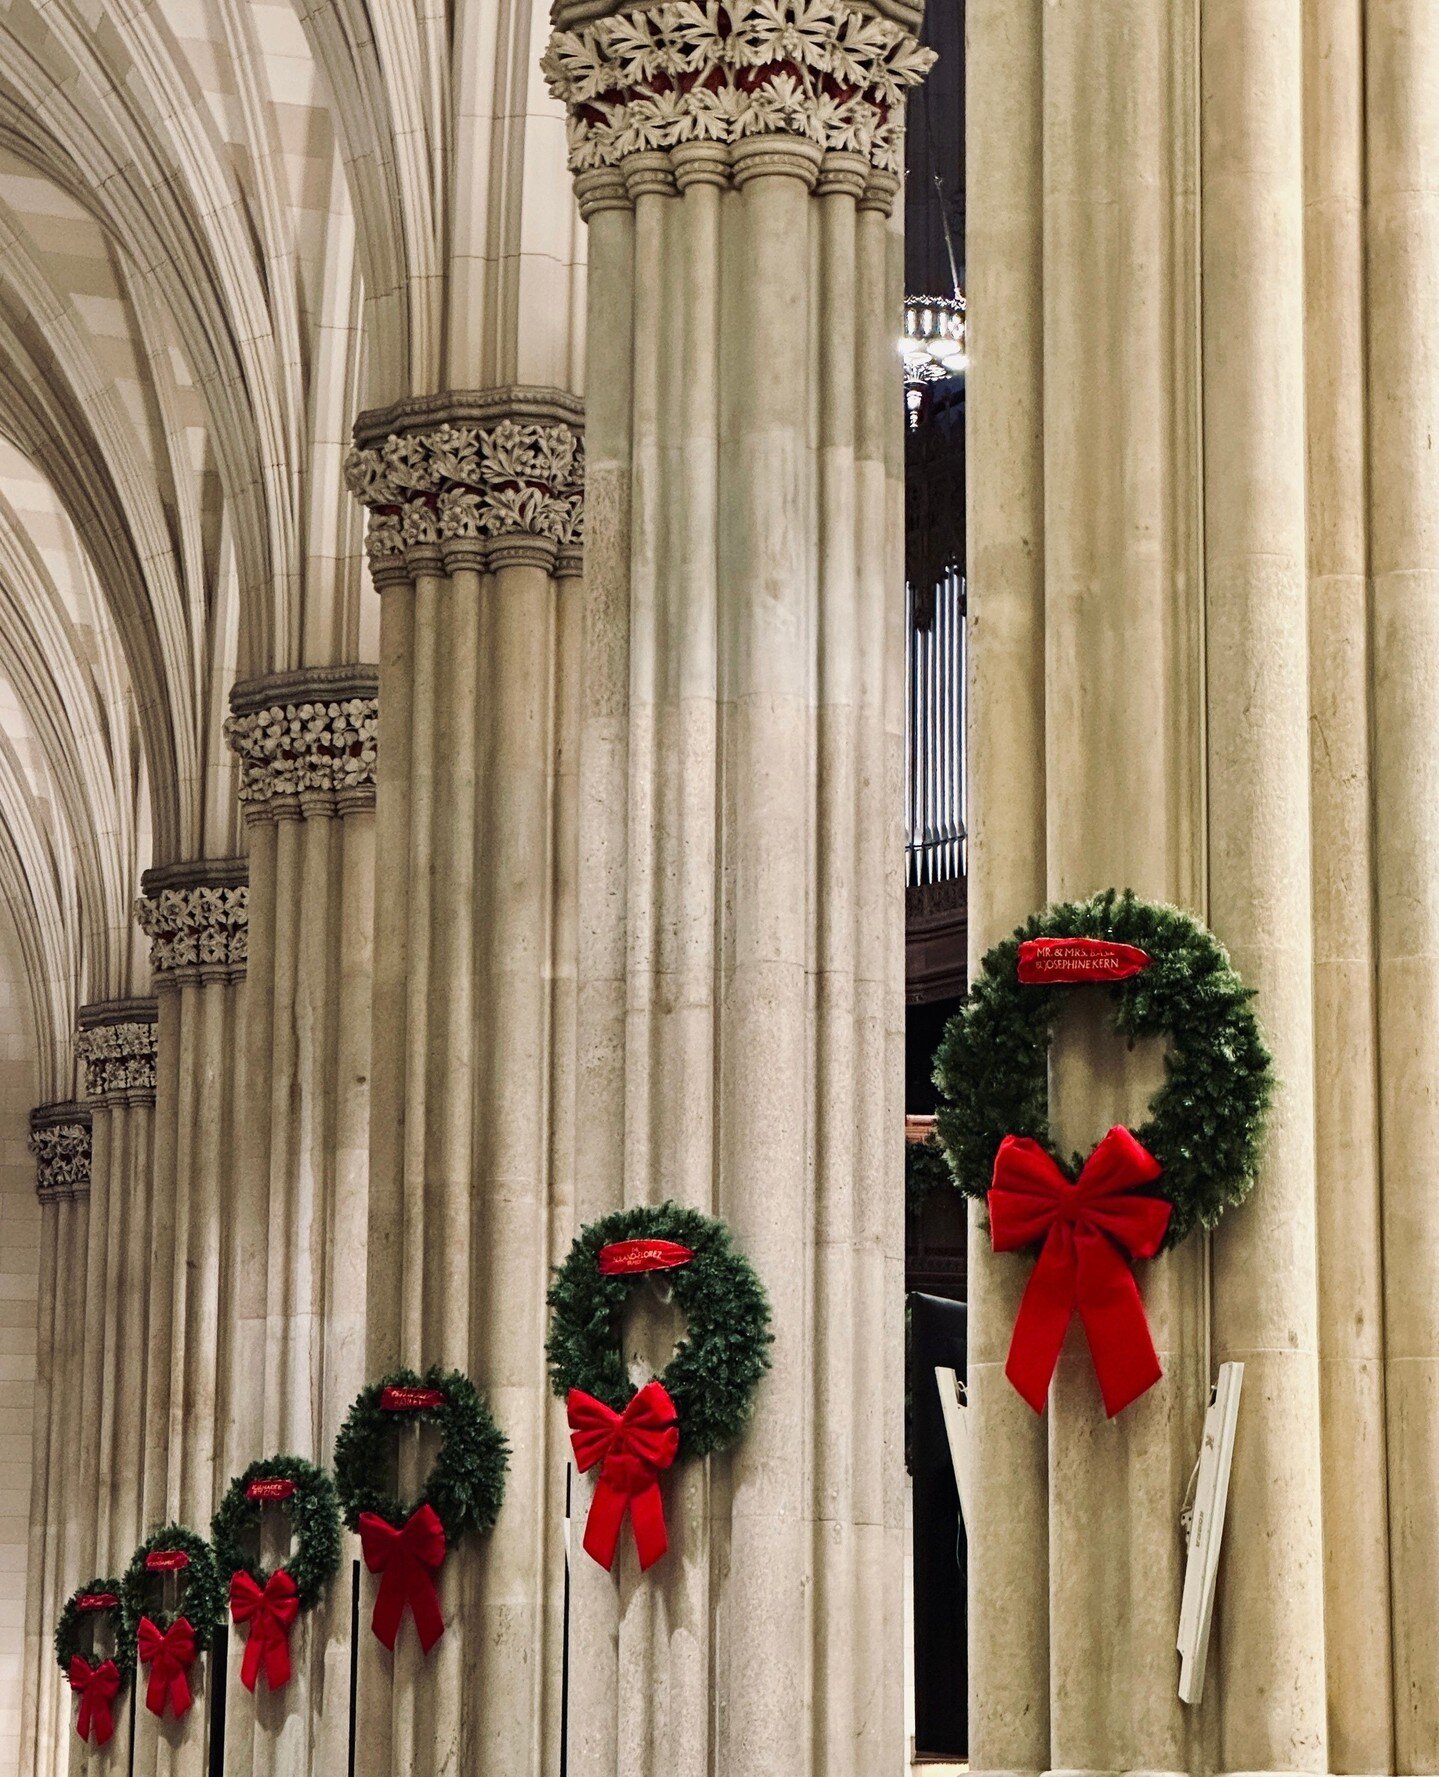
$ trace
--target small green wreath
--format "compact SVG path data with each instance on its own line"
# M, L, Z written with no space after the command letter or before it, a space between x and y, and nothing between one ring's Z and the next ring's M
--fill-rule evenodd
M479 1391L465 1374L432 1366L422 1374L401 1369L364 1388L353 1404L337 1438L334 1457L336 1487L346 1526L358 1532L362 1513L370 1513L399 1528L422 1508L428 1505L440 1518L448 1548L467 1532L486 1533L493 1528L503 1501L509 1448ZM420 1495L410 1502L402 1501L387 1482L395 1427L399 1418L433 1425L442 1437L440 1451ZM387 1409L382 1403L388 1390L439 1396L432 1404L404 1409Z
M1128 979L1102 984L1113 1003L1116 1030L1132 1043L1147 1036L1167 1039L1164 1082L1150 1103L1147 1121L1133 1133L1163 1168L1154 1191L1173 1205L1164 1246L1176 1245L1197 1225L1212 1229L1226 1208L1242 1203L1255 1183L1266 1113L1275 1087L1272 1060L1251 1007L1252 998L1215 936L1182 910L1109 889L1087 901L1055 904L1031 918L985 957L964 1007L950 1023L936 1058L935 1078L942 1095L937 1127L962 1192L982 1200L990 1188L996 1155L1005 1136L1029 1137L1061 1165L1048 1122L1048 1057L1051 1038L1068 987L1020 983L1019 946L1027 940L1078 938L1136 947L1148 954L1149 965Z
M289 1454L257 1460L232 1481L212 1521L212 1542L220 1578L227 1586L234 1573L243 1572L263 1590L271 1577L255 1555L247 1554L241 1540L258 1527L267 1492L285 1508L291 1525L295 1549L282 1565L294 1583L301 1613L313 1608L338 1571L341 1557L340 1516L334 1484L326 1473L304 1459Z
M146 1616L164 1631L182 1616L188 1620L194 1633L197 1652L206 1650L225 1613L224 1589L209 1545L196 1532L173 1522L156 1531L136 1549L120 1586L125 1635L133 1646L141 1618ZM152 1555L182 1554L188 1556L180 1598L174 1610L167 1612L152 1600L151 1591L157 1576L146 1565Z
M67 1672L76 1653L90 1659L92 1651L83 1645L82 1627L85 1623L109 1620L114 1630L115 1648L111 1655L120 1671L123 1683L128 1683L134 1675L134 1642L126 1633L120 1599L121 1581L111 1578L97 1577L87 1582L72 1593L62 1610L55 1629L54 1646L57 1660L62 1670ZM116 1601L108 1606L85 1601L112 1598Z
M754 1393L769 1364L769 1306L765 1291L747 1259L734 1249L726 1224L670 1201L661 1206L638 1206L612 1213L582 1230L553 1279L547 1300L552 1312L547 1348L553 1392L563 1399L576 1388L619 1413L636 1392L626 1370L621 1344L623 1307L637 1279L634 1273L603 1274L600 1268L601 1250L630 1242L669 1241L690 1251L690 1259L664 1272L688 1329L659 1380L675 1406L680 1456L700 1457L725 1447L739 1436L751 1414Z

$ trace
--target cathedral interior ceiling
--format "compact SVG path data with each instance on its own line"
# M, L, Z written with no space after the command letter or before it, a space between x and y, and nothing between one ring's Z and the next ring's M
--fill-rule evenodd
M582 388L582 234L570 192L562 109L545 93L537 65L549 27L547 0L492 0L443 12L416 0L164 0L141 6L99 0L16 1L0 10L0 888L17 930L49 1091L69 1091L70 1046L79 1004L147 990L145 950L128 912L145 867L243 850L236 770L222 737L229 690L235 680L377 657L378 600L362 572L363 512L347 491L342 467L357 412L450 389Z

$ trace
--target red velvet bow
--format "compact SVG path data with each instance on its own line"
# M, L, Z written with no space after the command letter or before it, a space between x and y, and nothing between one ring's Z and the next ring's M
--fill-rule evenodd
M1169 1225L1171 1206L1165 1200L1137 1193L1160 1176L1163 1169L1127 1129L1114 1126L1092 1152L1076 1182L1071 1182L1043 1149L1030 1138L1005 1136L997 1153L988 1201L993 1249L997 1252L1020 1250L1044 1241L1017 1315L1006 1367L1008 1379L1036 1412L1042 1411L1066 1331L1076 1307L1085 1327L1106 1410L1112 1418L1163 1375L1129 1261L1155 1255Z
M567 1412L577 1464L582 1473L600 1463L600 1474L587 1518L583 1547L607 1571L613 1567L625 1513L629 1512L642 1572L666 1553L668 1545L658 1474L673 1463L680 1445L674 1402L657 1379L640 1388L620 1414L579 1388L568 1391Z
M231 1577L229 1597L230 1612L236 1625L250 1624L241 1673L242 1684L253 1693L262 1665L271 1692L281 1689L291 1678L289 1632L298 1617L299 1607L296 1584L285 1569L277 1569L262 1588L249 1573L239 1569Z
M168 1705L177 1720L190 1709L193 1700L186 1673L196 1657L197 1649L194 1628L186 1617L180 1616L164 1632L147 1616L142 1616L138 1626L138 1653L141 1664L151 1668L146 1695L146 1706L154 1715L163 1716Z
M103 1746L111 1739L114 1729L112 1705L121 1687L120 1673L116 1662L109 1657L93 1668L83 1655L75 1654L71 1659L68 1670L69 1684L80 1700L77 1724L77 1731L82 1741L89 1739L93 1728L96 1746Z
M406 1606L410 1608L423 1652L427 1655L444 1632L445 1626L431 1575L441 1567L447 1550L443 1523L429 1504L420 1506L399 1529L374 1513L362 1513L358 1522L366 1568L382 1575L372 1617L373 1632L387 1648L393 1651Z

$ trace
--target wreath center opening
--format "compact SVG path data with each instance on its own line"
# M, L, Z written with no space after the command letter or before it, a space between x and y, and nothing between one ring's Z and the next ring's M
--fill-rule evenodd
M392 1492L397 1499L410 1502L416 1501L424 1491L436 1464L443 1442L442 1430L433 1423L417 1415L396 1413L391 1458Z
M1115 1009L1111 988L1076 986L1065 990L1050 1046L1048 1076L1049 1120L1056 1151L1062 1156L1087 1157L1108 1128L1117 1124L1137 1132L1148 1120L1150 1102L1164 1081L1168 1043L1160 1033L1131 1040L1115 1028Z
M688 1333L687 1319L675 1295L672 1278L666 1272L652 1272L639 1277L628 1295L621 1315L621 1350L627 1376L635 1391L663 1374L674 1358L678 1346Z

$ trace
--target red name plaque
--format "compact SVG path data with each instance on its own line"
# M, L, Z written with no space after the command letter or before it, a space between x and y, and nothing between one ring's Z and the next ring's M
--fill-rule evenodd
M676 1268L690 1262L694 1256L692 1250L678 1243L660 1239L637 1239L613 1243L601 1249L598 1256L598 1268L602 1275L622 1275Z
M1127 980L1150 967L1152 959L1145 951L1132 945L1082 937L1068 938L1045 938L1022 941L1019 948L1018 979L1022 984L1047 985Z
M185 1570L190 1564L190 1556L185 1550L155 1550L147 1554L145 1563L147 1571L156 1572L164 1572Z
M82 1594L76 1598L75 1605L78 1612L85 1613L117 1609L120 1602L116 1594L106 1592Z
M246 1488L246 1497L253 1502L268 1502L289 1500L295 1494L296 1484L292 1479L281 1477L262 1477L251 1481Z
M382 1390L380 1403L383 1410L394 1412L417 1411L444 1405L446 1397L442 1391L435 1388L411 1386L387 1386Z

